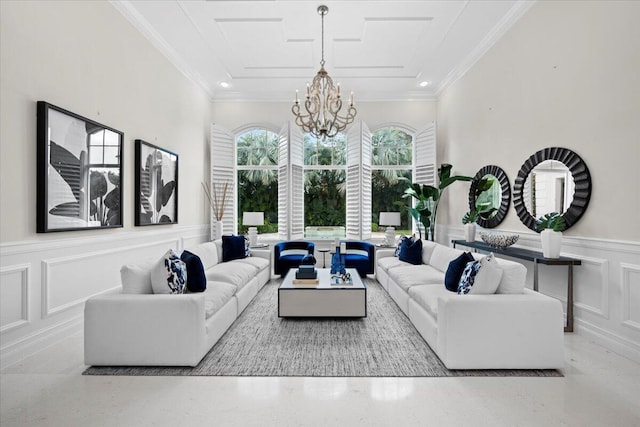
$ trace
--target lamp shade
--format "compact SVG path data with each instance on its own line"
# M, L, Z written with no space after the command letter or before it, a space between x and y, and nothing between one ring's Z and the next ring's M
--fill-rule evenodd
M396 226L401 225L401 219L400 212L379 212L379 225Z
M242 221L243 225L250 226L259 226L264 224L264 212L243 212L243 219Z

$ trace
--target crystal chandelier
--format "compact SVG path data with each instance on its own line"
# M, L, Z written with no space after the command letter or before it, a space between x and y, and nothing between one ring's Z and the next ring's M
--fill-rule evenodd
M298 90L296 90L296 98L292 109L296 124L302 128L304 132L313 134L318 139L330 138L345 130L346 126L353 122L357 113L353 100L353 91L349 97L348 109L343 117L339 114L343 105L343 101L341 97L340 85L334 86L333 81L324 68L325 63L324 56L324 17L328 12L328 6L320 5L316 11L321 15L322 25L322 58L320 63L321 67L317 74L314 78L311 85L307 84L303 112L298 96Z

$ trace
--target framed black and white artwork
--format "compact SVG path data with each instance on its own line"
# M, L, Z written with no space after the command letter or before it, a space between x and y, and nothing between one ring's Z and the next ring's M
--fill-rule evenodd
M119 131L43 101L37 101L37 232L42 233L49 232L122 227L122 211L123 133Z
M135 226L143 225L176 224L178 220L178 155L170 151L161 148L142 140L135 140Z

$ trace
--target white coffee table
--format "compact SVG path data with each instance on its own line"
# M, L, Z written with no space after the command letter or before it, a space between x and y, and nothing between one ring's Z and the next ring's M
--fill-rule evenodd
M317 285L297 285L293 283L297 269L290 269L278 290L278 317L367 317L366 298L366 287L362 281L356 269L346 269L351 274L352 284L331 285L330 269L317 269L319 282Z

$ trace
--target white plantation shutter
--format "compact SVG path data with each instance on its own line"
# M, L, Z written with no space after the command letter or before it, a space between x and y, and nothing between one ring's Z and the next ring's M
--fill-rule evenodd
M416 133L414 143L415 150L414 163L414 173L413 182L428 185L437 185L436 178L437 171L436 162L436 123L433 122L426 127Z
M346 196L346 237L350 239L367 239L371 237L371 134L365 123L361 121L351 127L347 134L347 166L346 185L347 189Z
M278 238L282 240L287 240L289 235L290 225L289 217L290 207L290 189L289 156L289 125L285 124L281 130L279 136L279 149L278 172Z
M222 219L224 226L223 234L235 233L237 228L236 213L237 197L235 173L235 146L232 134L219 126L215 125L211 125L210 136L210 163L211 167L210 180L210 189L213 198L213 185L215 185L221 197L222 187L227 181L229 184L226 201ZM210 231L212 241L214 237L216 219L211 209L210 216Z
M280 132L279 146L278 187L278 233L280 239L300 239L304 237L304 184L303 161L303 135L297 127L288 123L283 126Z
M413 182L425 185L437 186L437 182L436 175L437 175L436 158L436 123L433 122L416 133L414 141L414 171ZM415 227L420 227L423 235L425 235L425 231L420 224L414 224ZM411 201L415 204L415 200Z

